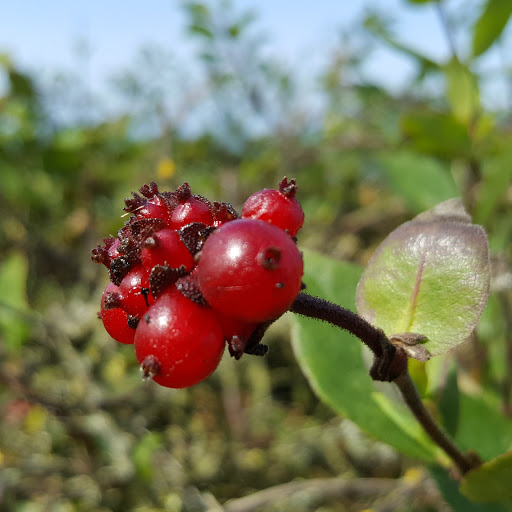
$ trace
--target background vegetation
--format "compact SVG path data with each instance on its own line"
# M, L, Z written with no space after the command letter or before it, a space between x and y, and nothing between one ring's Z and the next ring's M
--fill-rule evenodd
M3 54L0 65L9 87L0 101L0 510L23 512L164 511L242 510L280 511L433 510L488 510L463 501L449 477L366 436L347 418L341 417L317 399L294 358L286 316L266 336L271 349L266 358L246 357L237 362L225 357L218 372L204 383L190 389L176 391L142 383L132 349L110 340L96 316L106 275L90 261L90 249L122 225L122 198L154 179L164 191L189 181L193 192L240 206L256 189L275 187L283 176L296 177L307 220L299 240L299 246L363 266L378 243L396 226L446 198L462 196L475 221L487 229L495 268L492 295L477 334L437 367L448 378L454 361L459 369L456 387L482 401L464 431L511 430L512 345L511 328L512 159L510 103L494 112L481 101L480 93L493 79L511 81L511 60L491 72L481 66L482 59L502 43L512 6L506 1L471 2L464 13L450 12L450 2L417 2L417 9L437 9L452 51L449 60L435 63L425 52L405 46L382 14L369 11L361 25L331 50L329 63L319 77L321 109L307 109L296 72L268 59L261 50L257 19L229 3L185 3L190 36L196 40L202 80L188 82L182 95L174 95L184 70L175 69L164 49L143 49L136 67L116 76L117 95L130 106L130 114L95 122L87 120L88 92L73 75L47 86ZM397 94L364 80L361 71L370 50L388 44L417 65L417 73L403 92ZM191 113L201 108L213 112L212 119L191 135L183 130ZM438 389L423 390L434 408L443 395ZM490 457L500 453L495 445L482 448ZM256 492L252 501L237 499ZM70 122L60 112L74 112ZM323 275L321 266L308 271Z

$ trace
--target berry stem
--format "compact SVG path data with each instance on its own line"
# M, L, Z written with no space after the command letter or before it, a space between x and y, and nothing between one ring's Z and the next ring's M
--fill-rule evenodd
M390 342L383 331L374 327L360 316L349 310L321 298L311 296L305 293L300 293L290 308L293 313L325 321L351 333L357 337L371 349L374 355L374 363L370 371L371 377L375 380L391 382L407 369L407 357Z
M451 439L439 426L424 405L411 377L407 370L395 379L394 383L397 385L406 404L429 436L454 462L463 476L467 472L480 466L481 462L476 454L466 453L461 452Z
M353 312L321 298L311 296L305 293L300 293L290 308L290 311L300 315L325 321L351 333L357 337L371 349L374 355L374 362L369 373L373 380L393 382L397 385L406 404L429 436L453 461L462 475L480 465L478 458L461 452L435 421L423 403L408 371L407 364L407 356L401 348L394 346L384 333Z

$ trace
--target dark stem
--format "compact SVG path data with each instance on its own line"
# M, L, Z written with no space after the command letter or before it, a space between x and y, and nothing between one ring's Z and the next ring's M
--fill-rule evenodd
M301 292L290 308L290 311L304 316L325 321L351 333L357 337L370 348L374 355L374 363L370 371L371 377L375 380L391 382L407 368L407 357L390 342L384 333L353 312L323 299L311 296Z
M400 390L405 402L429 436L454 462L462 474L479 466L480 462L476 456L463 454L437 424L424 405L408 372L407 365L407 356L403 350L394 346L380 329L376 328L355 313L323 299L300 293L290 309L294 313L328 322L355 335L372 350L374 357L374 363L370 371L370 376L375 380L395 382Z
M462 475L479 466L481 463L476 455L467 455L461 452L449 437L444 433L428 411L424 405L418 392L408 372L404 372L393 381L399 389L405 402L425 431L438 446L443 449L448 456L454 461Z

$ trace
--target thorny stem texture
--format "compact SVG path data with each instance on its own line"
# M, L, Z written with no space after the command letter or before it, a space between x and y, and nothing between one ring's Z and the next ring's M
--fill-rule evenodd
M370 371L370 376L375 380L394 382L398 387L406 404L429 436L455 463L462 475L480 465L478 458L462 453L442 430L425 407L408 372L407 363L407 356L403 350L394 346L380 329L376 328L355 313L323 299L300 293L290 308L291 312L312 318L319 319L352 333L370 348L374 355L374 363Z

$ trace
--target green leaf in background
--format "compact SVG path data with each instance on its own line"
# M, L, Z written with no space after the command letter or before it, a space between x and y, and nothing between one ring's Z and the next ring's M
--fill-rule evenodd
M458 120L451 114L429 111L411 111L403 115L400 120L401 129L403 133L411 143L414 150L420 153L425 153L448 159L469 157L472 143L466 125Z
M490 293L488 302L477 327L477 336L479 341L484 347L487 356L486 371L498 381L503 381L508 373L506 357L503 357L506 352L506 334L508 331L505 326L507 321L504 317L509 313L509 309L500 293Z
M395 151L383 153L379 159L387 174L390 187L399 196L404 198L409 208L415 213L419 213L428 209L443 201L458 195L457 188L450 174L448 166L444 165L436 159L408 151Z
M292 342L297 359L304 373L318 396L338 413L351 419L363 430L375 438L385 442L408 455L431 461L440 453L399 399L391 399L377 389L368 374L368 370L363 361L362 343L349 333L317 320L297 316L292 318ZM360 268L352 264L341 262L311 252L305 251L305 274L304 279L308 292L349 308L353 308L355 289L361 272ZM392 384L384 384L390 392L394 391Z
M453 199L440 204L394 230L379 246L370 260L358 285L356 302L358 313L369 322L380 328L389 336L396 333L412 332L422 334L428 338L424 345L431 355L441 354L453 348L465 340L474 329L486 304L489 291L490 267L487 238L484 230L479 226L472 224L459 199Z
M199 35L207 38L211 40L214 36L210 29L211 21L211 14L209 9L205 4L198 2L185 2L183 6L190 19L188 29L190 33Z
M509 19L512 14L512 2L509 0L487 0L486 4L481 15L474 27L472 49L473 47L473 56L477 57L482 54L495 43L495 41L499 38Z
M441 396L439 400L438 408L442 418L442 423L446 431L450 436L454 437L458 429L460 414L460 394L458 384L458 374L456 366L453 366L448 373L445 384L442 390Z
M491 223L491 218L495 212L498 205L501 200L505 200L509 184L512 180L512 150L502 151L497 155L489 158L482 162L482 179L478 194L478 200L475 209L474 217L477 222L484 224Z
M477 78L468 67L460 62L455 57L444 67L447 83L447 96L455 119L467 125L472 121L480 109L480 97Z
M485 463L480 467L467 473L461 484L460 489L463 494L471 500L479 503L486 502L500 502L512 505L512 451Z
M139 476L148 482L149 482L153 479L155 470L153 458L155 452L161 447L162 441L159 433L147 432L135 447L133 455L133 459L135 467Z
M420 76L426 74L427 72L439 69L439 64L425 55L419 52L412 47L397 40L383 19L378 14L369 14L364 21L364 26L368 31L391 47L405 55L410 57L420 65Z
M473 503L460 493L457 481L451 477L448 471L442 467L437 465L429 467L429 473L435 481L444 498L453 511L454 512L506 512L507 509L504 506L496 504L485 504L485 505Z
M455 439L457 445L464 449L476 451L483 461L487 461L508 451L512 450L512 422L501 413L498 400L493 400L489 397L482 395L472 396L462 393L460 397L460 418L459 425Z
M0 338L4 338L5 345L10 349L17 349L23 345L29 333L29 328L22 314L27 311L28 307L26 296L26 284L28 269L28 263L24 254L17 252L12 252L0 265Z

